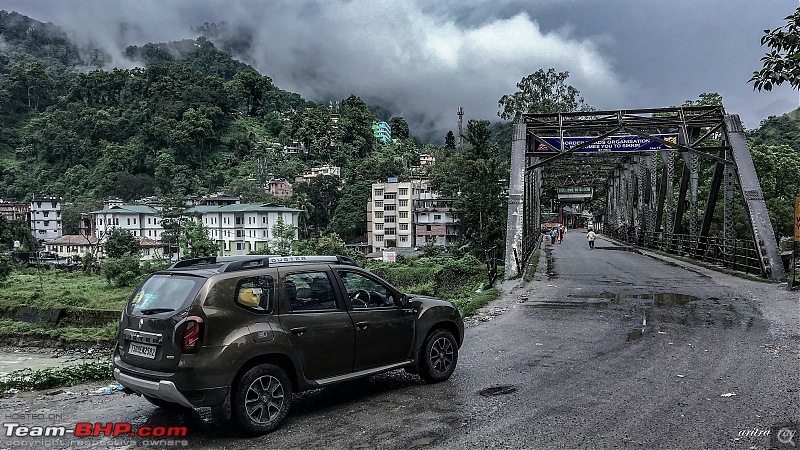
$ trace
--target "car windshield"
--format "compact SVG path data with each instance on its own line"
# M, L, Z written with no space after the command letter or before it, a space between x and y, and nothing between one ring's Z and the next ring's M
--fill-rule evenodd
M200 278L164 275L154 275L145 282L134 294L129 301L129 310L131 314L140 314L147 315L180 310L189 304L204 280Z

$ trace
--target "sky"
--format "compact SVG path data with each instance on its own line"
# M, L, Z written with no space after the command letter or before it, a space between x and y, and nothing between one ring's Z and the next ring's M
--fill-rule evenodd
M457 131L459 106L464 108L464 119L498 120L498 98L517 91L516 82L541 68L570 73L566 83L578 89L587 104L599 110L674 107L709 91L721 94L726 112L739 115L748 129L756 128L767 116L784 114L800 106L799 93L784 85L769 92L756 92L748 81L768 49L759 44L764 30L778 27L800 4L795 0L476 0L0 0L0 9L22 13L37 20L58 24L79 41L92 41L114 56L113 66L132 67L121 55L125 46L198 37L192 26L223 22L252 29L250 50L240 57L279 86L320 104L343 99L352 94L407 120L412 134L442 141L448 130Z

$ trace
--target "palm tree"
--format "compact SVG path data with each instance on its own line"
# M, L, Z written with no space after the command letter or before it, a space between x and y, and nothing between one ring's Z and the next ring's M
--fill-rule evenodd
M299 216L300 228L303 234L302 238L308 238L308 222L312 215L315 208L307 193L295 193L292 200L291 207L301 210Z

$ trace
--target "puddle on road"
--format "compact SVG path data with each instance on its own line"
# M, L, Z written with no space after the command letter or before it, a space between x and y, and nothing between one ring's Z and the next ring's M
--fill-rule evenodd
M676 293L665 293L631 294L605 292L595 295L570 295L567 297L582 298L588 298L586 299L597 298L608 299L615 304L620 304L627 300L634 299L654 300L656 306L683 306L690 302L699 300L699 298L691 295Z
M87 360L78 355L65 356L56 358L50 353L39 353L19 351L10 351L4 350L0 352L0 376L4 376L11 372L18 370L25 369L39 370L48 368L61 367L72 364L77 364Z

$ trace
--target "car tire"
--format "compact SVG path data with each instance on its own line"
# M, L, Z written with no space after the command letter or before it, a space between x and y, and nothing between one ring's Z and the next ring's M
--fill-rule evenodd
M175 412L185 412L190 411L194 408L187 407L182 405L146 395L142 395L146 400L152 404L166 411Z
M419 374L425 381L432 383L444 381L450 378L455 369L458 358L458 345L456 340L452 333L445 329L437 329L428 336L421 351L419 367L420 367Z
M231 411L238 424L247 432L254 435L268 433L275 429L287 417L292 401L292 385L286 373L278 366L271 364L261 364L250 369L242 376L236 386L231 399Z

